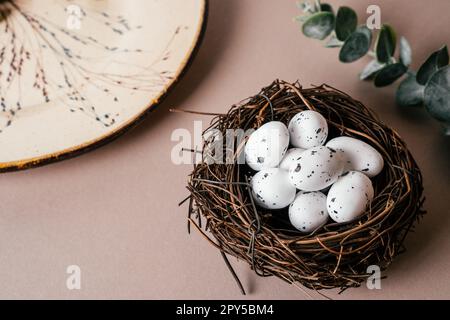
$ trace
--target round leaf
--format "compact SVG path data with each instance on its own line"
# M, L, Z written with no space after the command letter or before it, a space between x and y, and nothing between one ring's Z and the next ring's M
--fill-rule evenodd
M293 20L297 22L302 23L308 19L308 16L304 15L300 15L295 17L294 18Z
M307 13L314 12L315 10L315 8L307 1L303 2L297 2L297 6L303 13Z
M343 6L345 7L340 7L337 13L336 19L335 30L337 38L341 41L345 41L357 28L357 15L353 9Z
M322 5L321 3L320 10L323 11L329 12L333 13L333 9L331 5L327 3L323 3Z
M387 63L393 55L395 51L396 43L396 35L394 30L390 25L384 24L378 34L378 36L375 49L377 58L380 62Z
M441 121L445 122L450 123L450 67L446 66L433 74L427 84L425 88L424 95L424 101L426 108L431 115L435 118Z
M365 26L360 26L348 37L341 49L339 56L340 61L345 63L349 63L357 60L365 55L369 51L372 40L372 34L370 30Z
M316 39L323 40L333 31L334 27L334 14L330 12L319 12L312 15L305 21L303 25L302 30L305 36Z
M398 105L402 107L414 107L419 106L423 104L424 92L425 87L417 83L415 75L409 75L406 79L402 81L396 92L396 100Z
M406 39L405 37L401 37L400 40L400 62L404 64L405 66L409 66L411 64L412 60L412 51L409 43Z
M402 63L394 63L396 64L391 64L386 66L381 70L379 71L375 77L374 83L376 87L383 87L391 84L399 78L404 74L406 73L407 69Z
M448 51L447 46L443 46L442 48L437 51L432 53L422 66L419 69L417 73L417 80L420 84L425 85L433 74L439 69L449 64L449 55Z
M366 80L371 78L372 77L386 65L384 64L379 62L375 59L368 64L366 66L363 70L360 75L360 80Z

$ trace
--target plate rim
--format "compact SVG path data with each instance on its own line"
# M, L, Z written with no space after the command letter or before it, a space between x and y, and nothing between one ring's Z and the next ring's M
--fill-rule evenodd
M190 47L189 51L185 56L183 61L177 71L174 79L163 88L160 94L151 101L142 112L131 118L122 125L110 132L102 135L85 143L41 156L26 159L17 161L5 162L0 162L0 173L13 172L36 168L58 162L74 158L93 151L114 141L129 131L137 126L154 110L160 105L176 86L186 73L196 56L203 41L207 26L209 9L209 0L201 0L202 11L196 35Z

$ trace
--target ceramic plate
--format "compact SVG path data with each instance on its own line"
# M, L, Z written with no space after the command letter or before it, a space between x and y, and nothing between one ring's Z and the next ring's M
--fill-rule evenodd
M155 106L180 76L193 54L203 31L206 12L206 0L38 0L0 0L0 172L26 168L66 158L84 152L102 144L123 132Z

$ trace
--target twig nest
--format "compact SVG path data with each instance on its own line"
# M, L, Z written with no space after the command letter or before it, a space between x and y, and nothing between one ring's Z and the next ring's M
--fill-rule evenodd
M419 169L404 142L395 131L385 125L365 106L344 93L326 85L304 89L297 83L276 81L256 95L233 107L227 114L218 116L212 121L211 128L228 137L230 129L241 130L258 129L246 142L239 141L236 134L234 144L225 143L221 153L228 155L224 163L209 164L205 162L195 166L188 183L190 193L189 221L213 244L224 254L229 254L247 262L259 276L274 275L290 283L298 282L309 288L316 289L357 287L370 276L368 267L377 264L383 271L402 250L405 237L419 217L423 215L422 177ZM218 155L207 154L218 141L214 139L204 141L204 160ZM313 172L302 172L302 166L322 168ZM241 161L243 149L248 163ZM275 123L276 130L264 130ZM288 149L289 139L291 145L298 148ZM361 151L369 157L360 158ZM303 190L295 195L295 188ZM274 133L279 139L270 139ZM262 142L265 148L256 148Z

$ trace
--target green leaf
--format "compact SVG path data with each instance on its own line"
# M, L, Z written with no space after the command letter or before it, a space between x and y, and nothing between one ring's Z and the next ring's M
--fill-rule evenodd
M450 123L450 67L446 66L433 74L429 80L425 88L424 95L424 100L425 106L428 112L435 118L441 121L445 122Z
M386 66L378 72L376 76L375 75L374 83L376 87L383 87L391 84L407 72L407 67L406 67L401 63L393 63L395 64L390 64Z
M345 63L349 63L357 60L365 55L369 51L372 40L372 34L370 30L365 26L359 26L348 38L345 42L341 49L339 56L340 61Z
M341 41L345 41L356 29L358 20L356 12L352 9L344 6L339 8L337 13L335 26L335 30L337 38Z
M396 100L398 105L402 107L415 107L419 106L423 104L424 96L424 91L425 87L417 83L415 75L410 75L400 83L396 93Z
M321 4L320 10L322 11L329 12L333 13L333 9L331 5L327 3L322 3L324 4Z
M330 48L343 47L341 46L345 43L336 38L336 36L332 35L329 40L325 45L325 47Z
M363 70L360 75L360 80L367 80L371 78L372 77L386 65L384 64L379 62L375 59L368 64L366 66Z
M294 21L301 23L304 23L308 18L308 16L306 15L301 15L294 17Z
M314 8L308 1L304 1L304 2L299 1L298 3L297 1L297 7L304 13L309 13L314 12Z
M420 84L425 85L432 75L439 69L449 64L449 55L448 51L447 46L443 46L442 48L437 51L432 53L429 57L419 69L417 73L417 80Z
M334 22L335 18L333 13L327 12L319 12L312 15L305 21L303 25L302 30L305 36L312 38L321 40L325 39L329 35L330 35L334 28Z
M324 11L333 13L333 9L331 5L327 3L321 3L321 1L317 0L315 1L314 10L317 12Z
M379 61L385 63L389 62L395 51L396 43L396 35L394 30L390 25L384 24L379 32L375 47L376 56Z
M406 38L402 36L400 39L400 62L404 64L404 65L408 67L411 64L412 60L412 52L411 47L409 43Z

